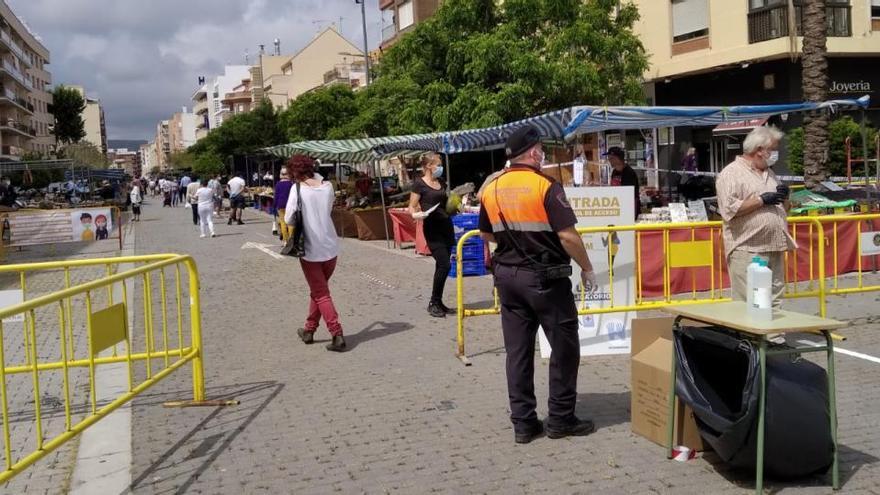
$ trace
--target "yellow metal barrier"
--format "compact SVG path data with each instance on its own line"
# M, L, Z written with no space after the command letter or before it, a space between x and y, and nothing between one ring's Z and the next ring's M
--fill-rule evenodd
M24 302L0 310L0 407L5 469L0 474L0 484L5 482L184 365L192 363L193 401L205 400L198 272L194 260L187 255L158 254L152 255L9 265L0 266L0 281L7 290L11 282L18 281ZM100 398L97 383L98 371L114 363L126 364L127 392ZM31 437L13 436L11 424L32 421L33 429L23 424L14 431ZM17 324L16 319L21 320L22 334L6 331ZM176 325L176 343L169 336L169 325ZM155 325L155 312L161 316L161 331ZM75 285L74 278L95 278ZM174 283L169 283L165 273L170 273ZM19 393L10 394L9 389L14 387ZM157 308L155 295L161 302ZM57 395L62 398L47 401ZM143 299L142 305L133 301ZM189 328L184 332L185 321Z
M721 245L721 221L667 224L643 224L622 226L579 228L578 232L582 235L599 233L634 232L636 236L636 287L635 304L615 305L612 290L610 305L603 308L582 308L577 312L581 315L652 310L674 305L691 304L703 304L730 301L730 297L724 297L723 278L725 262L719 249L718 257L714 255L716 238ZM795 238L799 229L808 229L810 242L808 249L809 278L801 281L798 274L798 253L786 253L786 285L785 298L817 298L819 314L824 317L827 312L827 296L864 292L880 291L880 285L864 286L861 247L857 246L857 287L839 288L837 264L839 257L837 238L837 224L841 222L858 222L857 238L863 222L880 220L880 214L864 215L842 215L811 217L788 217L788 223ZM662 231L662 244L664 257L663 272L663 297L647 297L643 294L642 265L642 233L648 231ZM494 307L486 309L468 309L464 308L463 245L480 231L473 230L466 233L460 238L456 251L457 275L456 281L457 297L457 356L466 366L470 364L465 352L465 339L464 318L501 314L496 292ZM692 287L689 298L674 298L671 271L676 268L709 268L710 286L708 291L697 291L696 273L692 271ZM826 285L826 243L825 228L827 224L833 224L834 288L828 289ZM690 229L691 241L671 241L670 232ZM709 240L696 240L696 229L708 229ZM609 285L613 287L613 271L609 269ZM799 286L804 282L810 284L805 291ZM700 298L697 292L702 292L706 295ZM609 256L612 244L608 242ZM790 270L794 277L788 277Z

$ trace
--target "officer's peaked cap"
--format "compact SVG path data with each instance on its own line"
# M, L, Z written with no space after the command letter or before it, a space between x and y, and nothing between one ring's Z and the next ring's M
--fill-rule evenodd
M506 145L506 154L508 158L513 158L521 155L529 149L540 142L541 138L540 131L534 126L529 124L518 128L507 138Z

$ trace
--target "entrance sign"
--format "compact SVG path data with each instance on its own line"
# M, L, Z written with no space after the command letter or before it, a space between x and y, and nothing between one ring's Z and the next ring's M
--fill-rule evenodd
M635 300L635 232L622 232L586 234L582 237L596 275L598 286L595 291L586 293L586 298L582 298L580 287L580 267L573 263L572 285L579 309L611 307L612 301L615 306L633 305ZM631 186L618 187L604 187L566 188L566 195L578 219L577 227L600 227L630 225L634 216L634 192ZM628 312L579 316L579 338L582 356L616 354L630 354L631 316ZM542 330L539 334L541 357L548 358L552 349ZM613 284L610 283L609 273L613 274Z

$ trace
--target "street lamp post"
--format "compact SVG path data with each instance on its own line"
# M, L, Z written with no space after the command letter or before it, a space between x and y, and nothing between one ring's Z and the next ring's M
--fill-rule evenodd
M368 39L366 21L365 4L366 0L355 0L355 3L361 5L362 20L364 43L364 53L366 72L366 86L369 86L371 77L370 72L370 62L368 44Z

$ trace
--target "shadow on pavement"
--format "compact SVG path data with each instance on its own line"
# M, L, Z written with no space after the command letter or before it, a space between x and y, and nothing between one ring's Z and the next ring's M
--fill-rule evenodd
M630 407L631 401L629 392L622 392L618 393L582 393L578 395L575 413L578 417L592 419L596 425L596 430L630 422Z
M366 342L384 337L409 330L415 327L412 324L401 322L388 323L384 322L374 322L355 334L350 334L345 336L347 346L349 351Z
M864 466L876 463L879 459L867 453L853 449L845 445L838 444L839 452L840 491L843 492L847 482ZM800 478L787 480L780 480L765 476L764 485L765 493L774 494L786 489L798 488L825 487L831 492L831 476L830 471L823 472ZM713 467L716 471L733 484L745 488L754 489L755 475L754 470L734 468L728 466L711 450L703 454L704 460Z
M174 480L174 494L184 494L232 443L263 411L279 394L286 385L273 381L207 388L207 396L211 399L239 399L242 405L215 408L211 413L182 436L155 461L141 473L132 473L134 477L129 488L125 493L131 493L137 489L151 485L155 475L173 465L179 468L183 464L194 461L199 462L192 469L183 472L181 476L189 475L182 482ZM185 396L187 392L175 392L175 393L147 396L147 402L138 402L134 407L153 407L176 397ZM221 428L219 432L206 436L209 431ZM198 445L194 449L191 444L197 441Z

